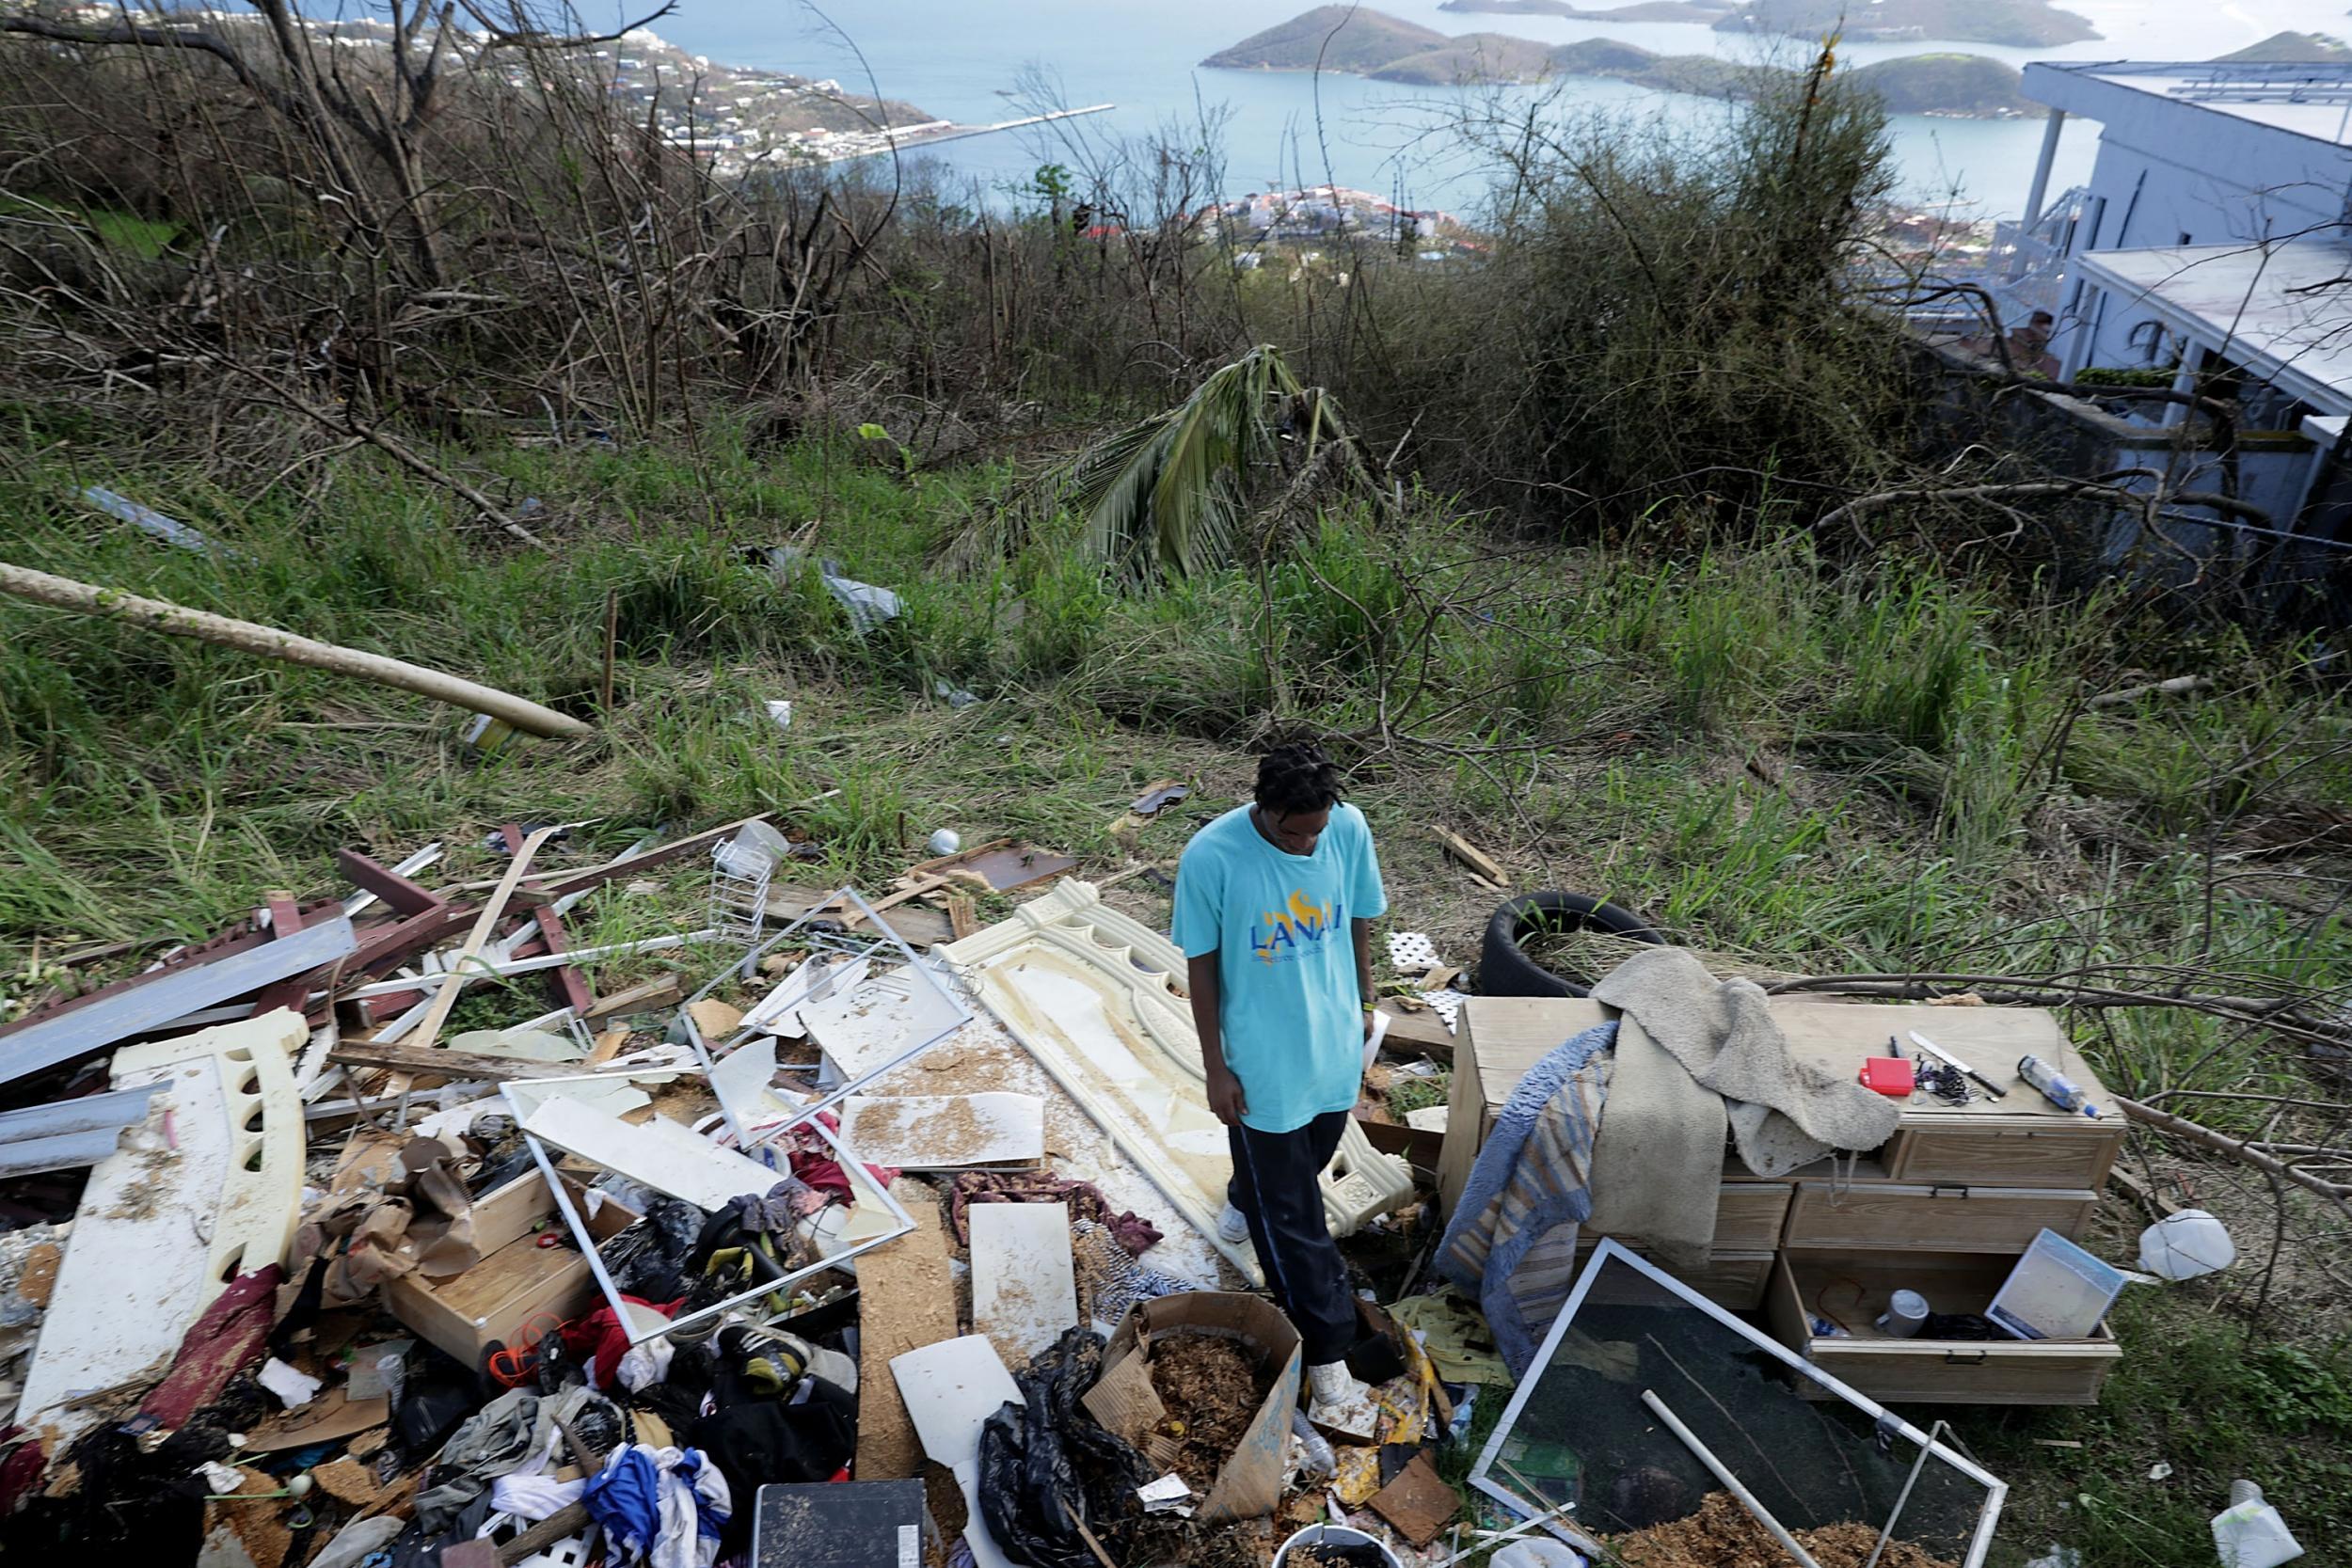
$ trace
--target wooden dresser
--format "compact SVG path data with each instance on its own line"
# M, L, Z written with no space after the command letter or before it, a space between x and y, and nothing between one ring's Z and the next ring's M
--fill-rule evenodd
M2097 1102L2107 1093L2046 1010L1936 1006L1774 998L1771 1007L1793 1053L1848 1080L1894 1036L1916 1057L1907 1032L1916 1029L2009 1091L1956 1107L1921 1093L1905 1101L1898 1130L1882 1148L1772 1179L1756 1177L1726 1150L1713 1254L1686 1282L1734 1310L1763 1310L1782 1339L1867 1395L1904 1402L2092 1403L2121 1351L2108 1334L2065 1345L1885 1338L1871 1326L1894 1289L1918 1290L1937 1313L1980 1313L2018 1256L2044 1227L2074 1241L2084 1234L2125 1131L2119 1115L2095 1119L2060 1111L2015 1077L2017 1060L2029 1053L2056 1063ZM1447 1129L1438 1167L1439 1201L1449 1216L1498 1113L1526 1071L1559 1044L1612 1015L1591 1000L1478 997L1466 1003L1458 1034ZM1620 1243L1646 1252L1643 1237L1621 1236ZM1847 1331L1815 1335L1816 1322Z

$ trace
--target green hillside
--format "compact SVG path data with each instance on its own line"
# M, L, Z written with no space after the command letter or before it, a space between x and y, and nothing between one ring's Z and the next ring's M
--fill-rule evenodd
M1394 62L1452 44L1446 34L1375 11L1339 5L1318 7L1207 57L1200 64L1213 69L1290 71L1322 70L1368 75Z
M1463 34L1440 46L1391 62L1365 73L1379 80L1427 86L1453 86L1500 82L1534 82L1553 73L1552 51L1540 43L1498 33Z
M2282 30L2246 48L2216 57L2223 61L2271 63L2352 63L2352 47L2330 35Z
M1812 39L1840 30L1850 39L1917 28L1924 39L1994 43L2020 47L2040 47L2095 39L2101 36L2086 19L2040 0L1881 0L1863 8L1846 0L1752 0L1741 11L1715 23L1717 31L1758 31Z
M2012 115L2027 118L2045 117L2047 109L2021 95L2022 72L2004 62L1983 56L1947 53L1906 56L1863 66L1852 72L1851 80L1879 95L1890 112L1909 114L1932 112Z

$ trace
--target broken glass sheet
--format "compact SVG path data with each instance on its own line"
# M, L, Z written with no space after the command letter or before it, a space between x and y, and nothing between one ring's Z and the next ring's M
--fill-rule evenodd
M1779 1523L1804 1542L1807 1532L1836 1527L1860 1535L1864 1555L1893 1517L1892 1544L1911 1544L1935 1562L1981 1568L2007 1488L1994 1477L1617 1244L1604 1240L1576 1285L1472 1472L1472 1483L1527 1518L1558 1512L1558 1532L1585 1553L1600 1554L1605 1543L1699 1514L1744 1513L1693 1451L1643 1401L1652 1391ZM1803 1398L1798 1380L1808 1380L1836 1398Z

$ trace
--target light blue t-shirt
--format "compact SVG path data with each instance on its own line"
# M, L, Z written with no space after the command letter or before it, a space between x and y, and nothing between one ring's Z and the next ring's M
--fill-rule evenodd
M1182 852L1174 899L1173 940L1189 958L1217 953L1221 992L1220 1021L1224 1058L1244 1087L1245 1125L1266 1133L1291 1132L1321 1114L1354 1108L1361 1075L1363 1022L1350 923L1385 914L1386 901L1369 826L1359 809L1343 803L1335 807L1311 856L1296 856L1279 849L1257 832L1247 805L1228 812L1201 830Z

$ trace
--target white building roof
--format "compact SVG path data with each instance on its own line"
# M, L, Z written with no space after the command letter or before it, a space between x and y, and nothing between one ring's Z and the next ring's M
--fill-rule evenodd
M2108 314L2137 309L2156 316L2304 402L2333 414L2352 411L2352 245L2340 242L2302 241L2265 247L2253 244L2118 250L2084 253L2074 260L2090 280L2109 292Z
M2142 94L2331 145L2352 143L2352 65L2250 62L2103 62L2035 61L2026 68L2024 94L2050 106L2095 119L2109 118L2116 91Z

